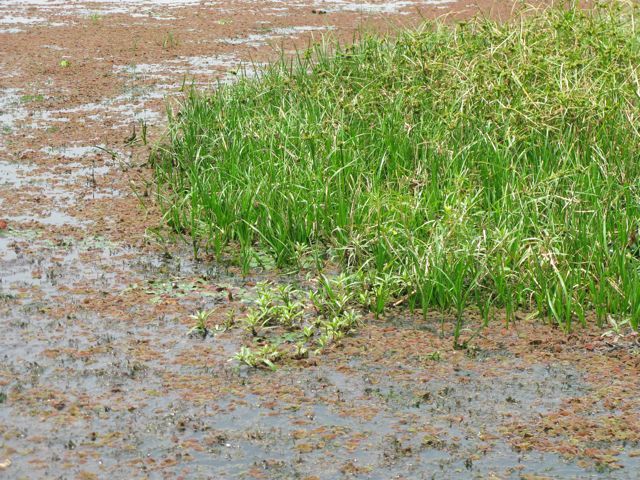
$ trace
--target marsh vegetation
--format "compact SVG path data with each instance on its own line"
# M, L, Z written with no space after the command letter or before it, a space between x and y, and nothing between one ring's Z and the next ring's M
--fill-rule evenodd
M623 321L637 329L640 317L639 184L640 46L634 7L610 3L586 12L572 5L525 12L505 24L482 18L453 25L431 22L388 38L365 35L352 45L316 44L292 59L283 57L255 78L244 78L211 91L193 91L170 118L167 142L154 159L159 194L169 226L193 240L195 250L233 258L246 272L258 264L311 269L320 273L335 265L350 278L354 303L381 315L390 305L455 314L454 336L457 343L466 311L474 308L488 325L499 311L508 324L518 310L569 330L576 323Z

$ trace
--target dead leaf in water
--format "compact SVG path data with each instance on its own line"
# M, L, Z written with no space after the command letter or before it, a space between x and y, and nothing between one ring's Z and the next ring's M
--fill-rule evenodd
M304 443L297 445L297 447L296 447L300 453L309 453L313 451L314 450L314 446L310 444L306 443Z
M9 467L11 464L12 463L10 459L3 460L5 461L0 462L0 470L3 470Z

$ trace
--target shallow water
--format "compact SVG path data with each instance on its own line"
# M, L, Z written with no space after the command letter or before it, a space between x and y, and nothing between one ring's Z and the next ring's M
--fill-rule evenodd
M513 329L494 328L477 338L477 350L458 351L440 333L440 317L424 318L397 310L383 320L369 319L360 332L319 358L287 363L275 372L245 368L230 358L249 338L241 329L220 327L233 311L239 316L256 301L255 282L266 279L305 281L258 270L246 279L233 267L210 258L196 261L187 245L171 242L155 200L142 128L149 128L150 142L159 138L165 122L165 103L181 99L183 83L208 86L234 78L233 71L259 67L273 55L273 42L292 49L327 31L350 39L356 23L370 16L382 24L415 15L415 7L440 3L425 1L147 1L6 0L0 4L0 35L5 28L31 32L4 52L0 89L0 218L9 224L0 231L0 461L1 478L249 478L316 479L525 478L528 473L559 478L634 478L639 466L640 413L633 349L605 353L599 332L570 340L552 327L524 322ZM194 312L212 309L212 334L204 339L187 336ZM99 60L85 53L85 43L104 34ZM168 21L181 42L172 50L161 47L167 28ZM135 43L123 33L106 37L122 24L135 33ZM611 440L601 441L590 435L604 424ZM69 69L59 66L61 56L72 60ZM441 362L425 358L435 351L441 352ZM43 65L22 61L30 55Z

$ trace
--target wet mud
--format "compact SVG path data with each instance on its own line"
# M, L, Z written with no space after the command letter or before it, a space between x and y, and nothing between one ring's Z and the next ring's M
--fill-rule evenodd
M273 1L225 0L109 1L7 0L0 4L0 478L148 478L279 479L636 478L640 465L640 345L634 333L581 328L569 335L538 321L521 318L506 329L500 315L464 350L455 350L448 335L451 319L392 311L383 319L368 318L363 328L319 357L284 363L277 371L246 368L229 359L248 340L242 330L222 327L229 315L240 315L256 301L256 282L275 274L259 271L244 279L237 269L205 259L195 261L187 244L172 241L154 199L152 177L147 163L151 145L163 135L166 106L178 105L186 84L209 88L328 34L348 42L359 28L386 31L445 14L454 20L479 12L505 17L512 7L509 2L373 1L315 0ZM187 335L194 322L188 315L212 308L213 333L203 339ZM469 338L480 320L471 311L467 320Z

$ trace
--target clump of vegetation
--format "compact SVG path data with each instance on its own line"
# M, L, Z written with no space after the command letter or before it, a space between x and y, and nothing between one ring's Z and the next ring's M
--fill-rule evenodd
M297 300L298 294L290 285L282 285L272 290L267 283L262 283L258 285L259 291L259 295L257 303L257 307L250 311L243 321L244 326L253 336L257 336L260 330L278 325L291 329L300 325L304 312L304 307L301 302Z
M27 95L24 95L20 97L21 102L26 104L31 103L38 102L42 102L46 99L45 98L42 94L31 94Z
M234 359L251 367L256 368L262 366L266 366L273 370L277 369L273 361L277 361L281 357L281 353L276 346L267 344L255 351L248 347L244 346L235 354Z
M211 314L210 311L201 310L190 316L194 323L193 327L189 330L188 335L195 335L200 336L204 338L208 335L209 331L207 324L207 322Z
M94 13L96 12L89 14L89 18L92 24L96 25L100 23L102 20L102 16L98 13Z
M166 50L174 48L178 46L178 41L176 37L174 36L173 32L169 31L164 36L162 40L162 47L165 51Z
M243 346L233 359L253 367L266 366L275 370L277 361L287 359L299 360L307 357L311 354L318 354L331 345L339 343L345 336L354 331L360 322L360 315L356 310L355 297L345 295L342 291L345 276L339 276L336 280L323 277L319 287L308 294L289 285L275 286L267 282L258 284L258 298L256 304L239 323L247 331L254 346Z
M500 309L511 322L517 309L530 311L569 330L575 322L585 323L592 317L601 325L609 317L627 319L636 331L640 317L640 257L637 238L640 215L640 37L634 16L638 7L609 3L589 11L570 6L545 9L503 24L481 18L451 26L430 22L392 38L365 37L352 46L317 46L293 59L283 59L255 78L245 78L211 92L192 92L170 120L167 146L157 152L154 164L166 220L177 232L189 234L196 246L221 255L233 246L243 259L269 254L279 267L298 265L299 252L306 249L323 262L338 263L360 286L361 303L380 314L391 304L455 313L457 342L466 308L476 307L488 324L491 310ZM300 307L281 302L275 316L298 328ZM252 321L260 328L271 326L273 318L260 310ZM335 296L336 309L349 300Z

